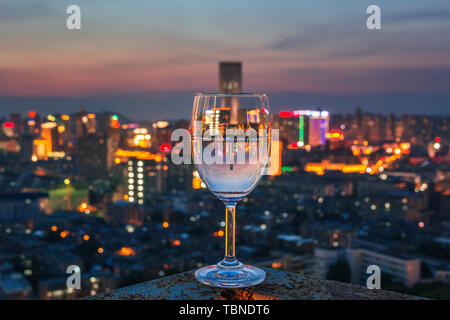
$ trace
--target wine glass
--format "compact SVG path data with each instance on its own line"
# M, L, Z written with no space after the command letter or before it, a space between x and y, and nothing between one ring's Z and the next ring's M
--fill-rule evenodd
M242 264L235 258L235 210L237 202L249 194L259 182L263 174L269 159L271 118L267 94L253 93L231 94L207 93L200 93L195 95L191 124L192 150L194 164L202 180L214 195L224 202L226 208L225 227L225 258L216 265L207 266L199 269L195 272L196 279L203 284L218 287L234 288L251 286L263 282L265 278L265 272L258 268Z

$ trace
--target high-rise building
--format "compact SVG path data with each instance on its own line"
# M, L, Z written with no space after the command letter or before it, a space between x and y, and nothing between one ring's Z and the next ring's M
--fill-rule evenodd
M228 94L233 93L242 93L242 62L219 62L219 92ZM230 124L238 123L239 113L239 99L236 97L230 97L222 100L222 108L230 108ZM221 110L217 110L214 116L218 118L220 115Z
M220 93L242 93L242 62L219 62L219 87Z
M10 121L10 122L14 124L13 128L15 137L16 136L20 136L22 134L23 128L22 119L21 114L17 114L15 113L9 115Z
M420 275L421 263L420 259L409 257L400 253L388 253L375 250L371 248L353 248L349 250L348 255L351 271L351 283L356 284L365 285L367 280L367 267L371 265L379 266L382 272L392 277L394 281L401 282L406 286L410 287L420 280Z
M364 139L362 131L362 121L363 123L362 117L362 113L360 108L358 107L356 107L353 120L352 127L354 134L354 135L356 139L360 140Z
M373 143L379 143L385 140L385 139L386 123L385 117L383 115L377 114L374 119L374 123L373 130L372 129L370 133L369 131L369 141Z
M278 118L277 116L274 121L275 127L278 127L280 131L280 139L288 145L288 147L301 148L308 145L313 147L326 145L326 136L329 130L329 111L309 110L296 110L294 111L281 111Z
M136 203L140 205L144 205L144 197L145 179L144 175L147 174L144 172L145 168L143 160L139 160L135 158L130 158L128 161L127 177L128 187L128 192L127 196L128 202L132 203Z
M97 124L96 121L96 115L91 113L92 114L87 114L83 107L81 108L79 112L75 115L75 134L77 138L79 138L83 136L88 134L95 133Z
M57 123L49 121L42 123L41 128L41 136L33 141L33 152L32 159L39 160L47 160L52 153L57 150L57 138L58 134L57 129Z
M385 130L386 136L385 140L390 141L394 140L395 136L395 116L392 114L391 114L387 116Z
M329 129L329 113L326 111L313 111L308 115L309 120L308 139L308 144L314 147L315 146L325 145L326 141L326 135Z
M129 150L149 150L152 146L152 136L147 128L141 127L143 128L128 128L123 135L122 141L122 145Z
M115 153L118 148L120 136L120 125L118 121L118 116L105 113L98 116L92 113L87 114L82 111L75 116L75 123L77 139L77 150L79 162L79 170L82 175L88 177L92 173L94 177L105 177L108 171L114 164Z
M103 132L97 132L80 137L77 141L78 168L81 176L89 178L101 178L106 176L108 171L108 142Z

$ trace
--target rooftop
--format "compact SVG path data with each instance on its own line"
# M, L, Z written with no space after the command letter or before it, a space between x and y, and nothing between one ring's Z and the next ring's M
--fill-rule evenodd
M241 289L219 289L202 285L195 280L194 271L190 271L166 277L96 295L88 298L95 300L233 300L237 299L244 300L370 300L378 299L387 300L414 300L423 298L381 290L370 290L363 287L335 281L318 279L272 269L264 268L267 274L265 282L253 287Z
M14 273L4 276L0 276L0 292L2 292L5 294L12 294L25 292L31 292L31 286L25 278L21 273Z

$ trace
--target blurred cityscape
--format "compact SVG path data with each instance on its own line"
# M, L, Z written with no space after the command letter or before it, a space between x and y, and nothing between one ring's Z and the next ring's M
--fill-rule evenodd
M82 107L76 114L42 114L32 109L26 114L13 113L0 119L0 299L74 299L216 263L224 256L224 205L209 192L192 165L173 165L169 157L172 149L171 133L175 128L189 128L190 119L176 121L152 120L132 121L126 111L93 113ZM237 257L246 263L314 276L365 285L368 265L379 265L382 271L381 288L431 297L450 298L450 116L395 115L365 113L363 107L355 107L354 114L330 114L324 106L287 106L273 116L273 128L280 129L280 141L272 144L272 175L264 177L257 188L237 205ZM242 92L241 63L220 63L219 90L223 92ZM82 279L81 290L66 288L67 268L70 264L80 266ZM192 101L185 101L188 109Z

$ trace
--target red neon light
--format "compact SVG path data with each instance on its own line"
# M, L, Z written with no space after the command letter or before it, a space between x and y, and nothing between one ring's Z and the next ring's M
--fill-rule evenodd
M436 137L435 140L436 144L437 143L441 142L441 138L440 137Z
M36 116L36 112L34 111L29 111L28 116L31 118L35 118Z
M332 130L330 133L331 137L334 138L339 138L343 135L342 131L338 130Z
M168 144L163 144L160 146L160 150L163 152L167 152L171 151L171 146Z
M6 122L2 125L5 125L3 126L7 128L11 128L15 127L15 124L13 122Z
M281 116L279 117L287 118L291 117L291 112L289 111L280 111L279 115Z

